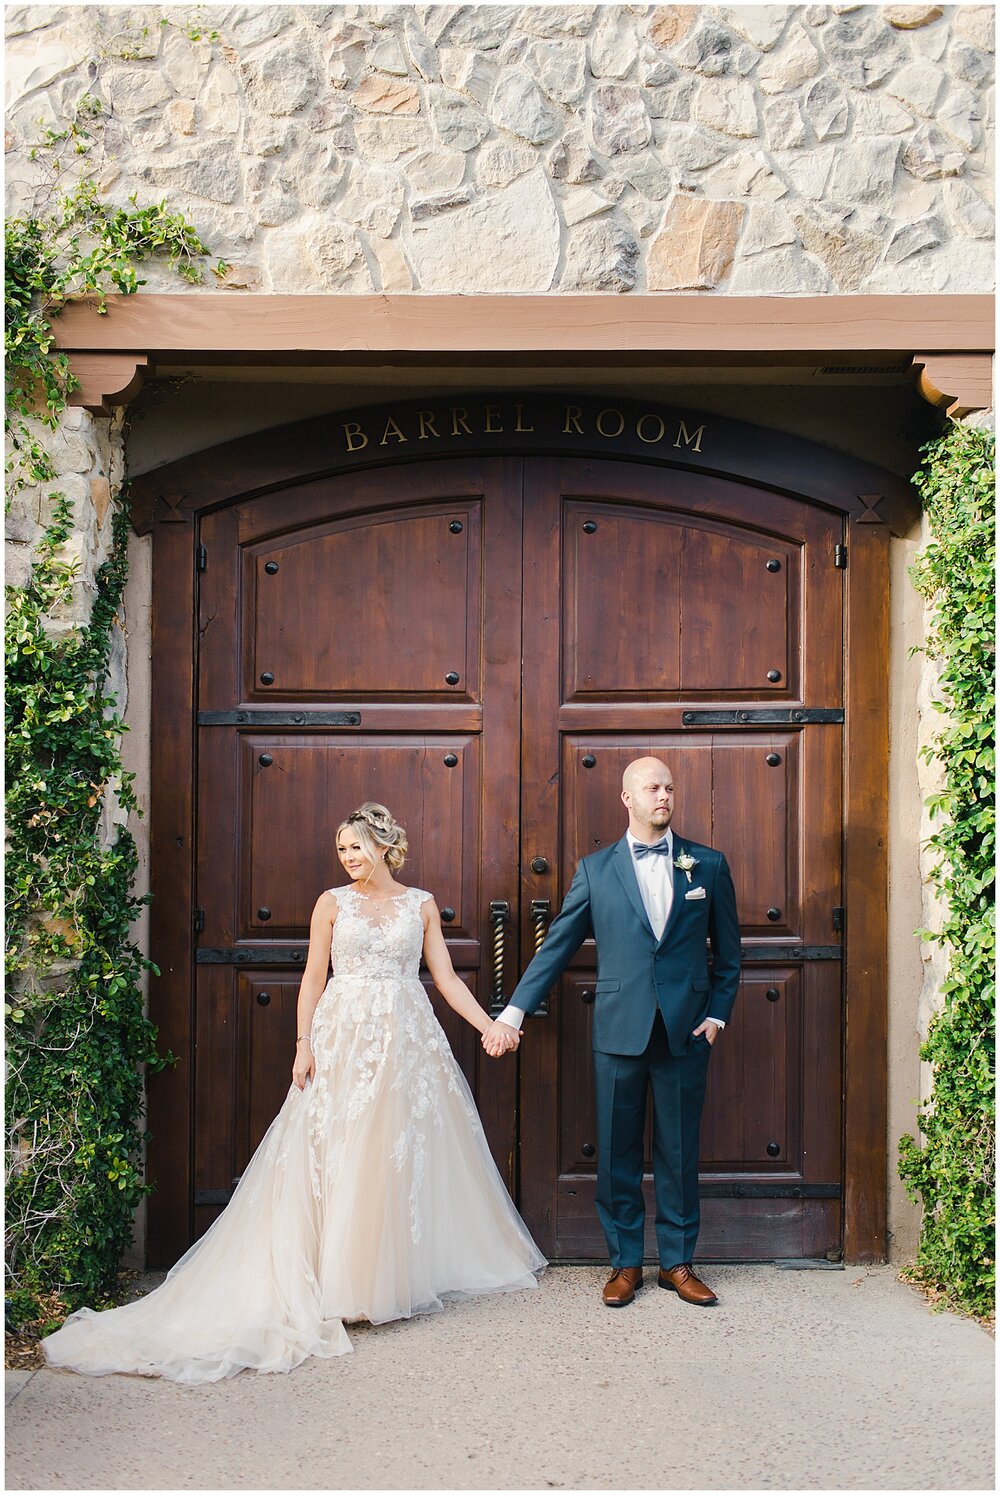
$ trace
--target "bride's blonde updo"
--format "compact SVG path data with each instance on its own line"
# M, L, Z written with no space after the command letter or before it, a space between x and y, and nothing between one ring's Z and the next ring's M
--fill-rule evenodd
M353 831L367 856L375 863L383 858L393 875L402 867L408 848L408 840L404 829L385 806L374 802L366 802L348 816L337 829L337 837L344 828Z

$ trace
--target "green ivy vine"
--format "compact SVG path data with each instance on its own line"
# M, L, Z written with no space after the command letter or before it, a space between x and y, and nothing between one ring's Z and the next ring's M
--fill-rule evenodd
M925 652L939 664L943 723L924 756L940 763L942 786L927 802L936 827L929 843L937 857L930 880L946 911L940 931L921 933L947 950L948 974L942 988L943 1006L932 1020L920 1057L932 1066L932 1095L919 1116L922 1143L907 1135L901 1139L899 1172L911 1196L923 1202L923 1218L917 1263L910 1274L958 1309L985 1317L994 1310L995 1155L994 1078L995 810L994 806L995 702L994 438L982 429L952 425L943 437L923 448L925 462L914 478L930 524L931 538L912 571L914 584L934 609Z
M80 568L66 550L76 522L72 503L59 491L52 445L73 384L66 358L54 350L53 320L69 297L135 292L142 284L136 267L152 257L167 261L190 281L199 280L205 247L189 223L164 205L113 207L101 201L93 181L80 178L66 190L52 190L46 208L6 222L5 342L8 367L6 412L8 491L16 498L34 493L48 519L26 586L6 588L7 980L7 1324L44 1326L75 1306L100 1300L115 1284L122 1253L130 1242L134 1209L143 1195L140 1066L161 1067L154 1028L143 1015L141 980L151 966L131 939L131 925L144 900L133 893L137 850L124 822L138 806L120 754L124 724L106 678L126 577L129 520L120 495L115 495L107 559L99 569L89 623L68 626ZM53 182L65 173L58 149L87 154L86 111L71 126L41 144L53 152Z

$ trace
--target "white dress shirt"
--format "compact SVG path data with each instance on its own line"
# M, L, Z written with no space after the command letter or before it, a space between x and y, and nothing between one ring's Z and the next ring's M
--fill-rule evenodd
M665 839L668 846L667 854L646 855L640 859L635 856L636 838L627 829L626 838L632 853L633 865L643 903L650 925L657 940L661 938L671 911L673 900L673 832L668 828ZM525 1018L523 1010L509 1003L496 1020L519 1030ZM724 1021L711 1017L707 1019L721 1029L725 1027Z

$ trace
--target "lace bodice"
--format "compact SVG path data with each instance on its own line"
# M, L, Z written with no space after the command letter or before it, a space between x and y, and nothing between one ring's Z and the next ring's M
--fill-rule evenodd
M418 979L424 934L420 908L433 895L412 887L385 901L373 901L352 887L330 889L337 902L338 912L332 933L331 954L334 981L344 977L359 977L377 981Z

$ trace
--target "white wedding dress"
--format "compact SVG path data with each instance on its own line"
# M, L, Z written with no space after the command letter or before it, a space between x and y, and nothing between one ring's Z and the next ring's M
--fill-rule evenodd
M546 1264L513 1206L490 1154L473 1098L418 976L424 930L419 908L431 895L414 888L376 905L352 887L332 890L339 906L332 937L332 973L311 1023L316 1076L301 1092L294 1084L220 1217L149 1296L108 1312L79 1311L43 1343L48 1364L94 1375L123 1372L162 1376L187 1384L215 1381L249 1367L260 1372L288 1371L310 1356L332 1357L352 1350L342 1320L383 1322L440 1309L444 1298L533 1287Z

